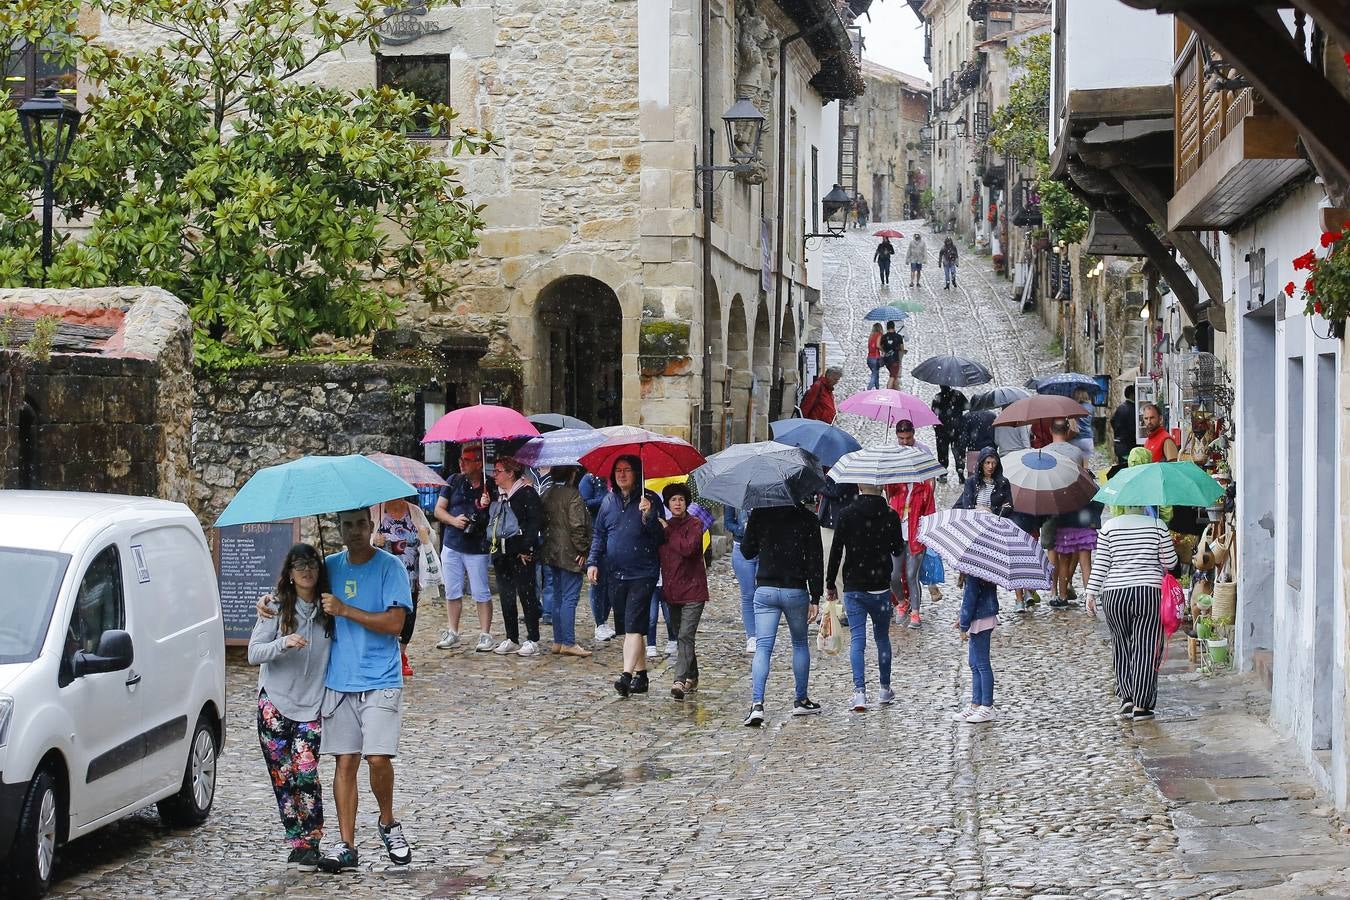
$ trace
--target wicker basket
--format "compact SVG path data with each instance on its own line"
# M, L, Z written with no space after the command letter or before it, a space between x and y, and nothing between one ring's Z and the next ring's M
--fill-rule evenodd
M1216 621L1223 620L1234 621L1236 610L1236 584L1233 580L1215 583L1213 594L1212 616Z

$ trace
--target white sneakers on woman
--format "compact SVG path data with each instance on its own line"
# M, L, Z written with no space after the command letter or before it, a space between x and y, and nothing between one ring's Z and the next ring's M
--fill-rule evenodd
M994 708L990 706L978 706L971 704L951 716L954 722L966 724L978 724L992 722L995 718Z

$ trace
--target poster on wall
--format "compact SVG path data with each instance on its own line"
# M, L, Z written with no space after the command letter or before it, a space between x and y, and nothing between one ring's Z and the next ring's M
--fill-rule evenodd
M1148 433L1143 424L1142 419L1143 408L1147 404L1156 404L1156 387L1154 381L1148 378L1140 378L1135 381L1136 436L1136 443L1142 445L1146 440Z
M297 519L288 522L247 524L221 527L214 530L213 546L227 646L247 644L256 619L255 605L260 595L275 591L281 567L291 546L300 540L300 524Z

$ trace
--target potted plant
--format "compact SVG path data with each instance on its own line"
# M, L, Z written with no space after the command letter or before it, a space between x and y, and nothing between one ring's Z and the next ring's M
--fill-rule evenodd
M1308 272L1302 287L1305 315L1319 315L1331 325L1331 337L1344 338L1345 322L1350 315L1350 222L1345 222L1340 231L1328 231L1321 234L1320 243L1326 254L1319 258L1316 249L1311 249L1293 261L1294 269ZM1286 295L1292 299L1297 287L1292 280L1284 288Z

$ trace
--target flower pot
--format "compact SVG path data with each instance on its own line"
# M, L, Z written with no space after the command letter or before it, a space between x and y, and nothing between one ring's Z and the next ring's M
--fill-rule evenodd
M1211 639L1206 641L1207 650L1210 661L1217 665L1226 665L1229 661L1229 652L1228 641L1225 639L1215 640Z
M1208 520L1212 525L1221 521L1224 513L1224 508L1221 504L1205 508Z

